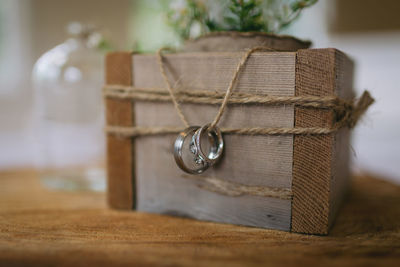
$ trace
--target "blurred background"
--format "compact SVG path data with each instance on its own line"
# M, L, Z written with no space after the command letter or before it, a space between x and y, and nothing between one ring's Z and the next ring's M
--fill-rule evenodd
M0 170L6 170L22 168L32 168L40 164L40 147L42 142L49 142L38 137L38 124L35 118L38 107L32 73L35 62L45 53L68 39L67 25L71 22L78 21L85 24L93 25L106 41L98 52L102 55L108 50L128 50L153 51L164 45L176 44L177 40L172 31L165 24L161 10L167 1L149 0L121 0L117 1L105 0L0 0ZM335 47L349 54L356 61L355 89L359 95L365 89L370 90L376 101L354 131L353 140L353 169L357 172L364 171L400 183L400 107L398 103L400 95L400 21L398 14L400 7L400 1L392 0L373 1L369 0L320 0L317 4L304 11L298 21L283 32L304 39L312 40L315 48ZM94 153L98 154L100 163L104 153L104 146L99 144ZM77 77L77 72L73 69L63 76L73 79ZM61 155L66 162L75 155ZM78 139L75 143L79 146L88 141ZM97 78L101 85L101 75Z

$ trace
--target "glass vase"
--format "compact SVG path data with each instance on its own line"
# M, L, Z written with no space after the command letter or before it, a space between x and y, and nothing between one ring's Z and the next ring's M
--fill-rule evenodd
M103 70L103 55L96 47L96 39L99 39L99 34L94 31L92 27L82 25L78 23L73 23L68 26L70 37L63 43L58 45L42 55L35 63L32 76L35 93L35 105L37 129L38 152L37 165L41 171L41 179L46 186L53 189L74 190L92 190L101 191L105 189L104 153L104 135L103 131L104 119L103 105L101 93Z

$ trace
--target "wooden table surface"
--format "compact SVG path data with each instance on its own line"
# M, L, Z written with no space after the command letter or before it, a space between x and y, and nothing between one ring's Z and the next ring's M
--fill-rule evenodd
M297 266L354 266L359 265L378 266L400 266L400 187L381 180L366 176L354 178L352 191L337 220L329 236L314 236L197 221L186 219L132 212L110 210L106 207L104 194L99 193L79 192L74 193L49 191L41 186L36 174L32 171L0 172L0 265L4 266L49 265L74 266L147 265L248 266L272 265Z

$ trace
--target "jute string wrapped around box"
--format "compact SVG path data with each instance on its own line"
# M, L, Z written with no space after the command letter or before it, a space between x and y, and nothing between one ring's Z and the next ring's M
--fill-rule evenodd
M374 101L368 91L364 92L358 101L353 100L349 101L333 96L322 97L310 96L272 96L233 92L241 70L252 53L259 51L274 51L267 47L255 47L245 53L234 71L233 76L225 93L195 90L174 90L165 72L162 55L162 51L167 49L159 49L157 56L161 74L168 88L140 88L131 86L115 85L106 85L103 89L103 94L106 98L129 99L134 101L173 102L176 110L185 127L174 126L164 127L126 127L114 125L107 125L105 129L107 133L124 138L129 138L143 136L178 134L190 125L180 107L180 103L186 103L216 105L221 105L210 127L217 125L226 109L227 105L250 105L254 104L273 105L293 105L297 107L303 107L334 110L338 119L331 128L317 127L269 128L255 127L247 128L221 128L223 134L258 135L324 135L333 133L344 127L354 127L361 116ZM205 182L202 188L230 196L237 196L245 194L284 199L291 199L292 193L290 189L276 188L261 186L249 186L226 181L211 177L204 177L186 176L192 179L201 179Z
M227 90L224 94L207 91L181 90L175 92L170 83L166 75L162 58L162 51L170 49L164 48L160 49L157 54L161 73L167 86L167 90L160 88L139 88L130 86L112 85L106 85L103 89L103 93L104 97L127 99L131 99L137 101L156 101L167 102L172 101L179 116L185 127L124 127L111 125L107 125L105 129L106 133L117 135L123 137L130 137L178 133L185 129L189 124L182 111L179 103L210 104L221 104L219 110L210 127L216 126L220 120L228 104L253 104L276 105L294 105L298 107L308 107L326 109L333 109L336 113L339 120L330 128L316 127L302 128L298 127L290 128L263 128L259 127L245 128L223 128L221 129L224 134L259 135L286 135L290 134L299 135L322 135L334 133L343 127L354 127L359 119L374 101L369 92L365 91L357 102L343 100L337 97L293 96L286 97L280 96L266 96L233 92L234 87L238 79L241 70L252 53L259 51L274 51L267 47L256 47L249 50L244 54L236 68Z

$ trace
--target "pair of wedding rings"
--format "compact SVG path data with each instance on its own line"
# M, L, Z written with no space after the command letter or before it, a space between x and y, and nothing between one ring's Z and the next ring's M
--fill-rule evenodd
M174 158L179 168L188 173L193 174L198 174L202 173L217 162L222 156L224 145L222 134L219 128L215 126L211 128L209 123L203 127L195 126L189 127L180 133L177 138L174 145ZM191 138L189 145L189 150L192 162L189 164L185 163L183 153L185 141L188 137ZM207 149L202 144L203 140L208 140Z

